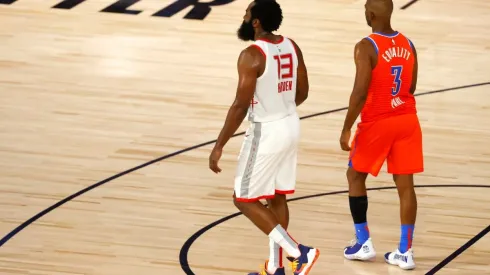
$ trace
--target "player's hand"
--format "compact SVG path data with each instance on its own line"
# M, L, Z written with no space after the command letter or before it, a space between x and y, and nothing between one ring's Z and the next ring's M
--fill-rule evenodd
M209 168L215 173L219 173L222 171L221 168L218 167L218 163L222 155L222 149L220 148L214 147L209 157Z
M342 150L346 151L350 151L351 149L351 147L349 146L351 134L351 130L349 129L347 130L342 130L341 136L340 139L340 145Z

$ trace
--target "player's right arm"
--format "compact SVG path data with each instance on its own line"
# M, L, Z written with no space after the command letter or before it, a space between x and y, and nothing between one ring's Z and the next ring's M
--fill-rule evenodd
M246 115L251 102L253 98L256 85L257 78L259 74L263 69L265 61L261 53L254 47L249 47L242 51L237 62L238 76L239 74L237 89L234 102L230 107L223 126L218 137L214 147L209 157L209 168L216 173L222 172L218 165L218 162L221 157L223 148L239 127L243 121Z
M351 130L356 120L364 107L367 98L368 92L372 77L372 70L374 66L373 61L375 61L376 54L375 49L372 44L365 39L364 39L357 43L354 50L354 59L356 67L356 71L354 85L349 101L349 106L345 117L344 124L341 134L340 143L342 150L346 151L350 151L351 149L349 145Z
M417 53L414 45L412 43L412 47L414 56L414 63L412 77L412 81L410 91L411 94L413 95L416 89L418 77L418 62Z
M295 102L296 100L296 106L300 105L307 99L309 91L309 86L308 75L306 67L301 49L298 46L292 39L291 41L296 49L297 59L298 57L297 78L297 84Z

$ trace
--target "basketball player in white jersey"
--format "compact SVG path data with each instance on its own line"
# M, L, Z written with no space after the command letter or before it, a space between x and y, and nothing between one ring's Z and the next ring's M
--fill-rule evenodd
M282 12L279 4L272 0L255 0L247 8L243 23L238 31L239 38L245 41L254 41L254 43L242 51L238 60L238 71L239 77L236 97L228 112L226 120L209 159L210 169L216 173L222 172L218 165L224 146L236 131L248 113L250 124L245 136L239 156L235 179L234 200L236 207L262 231L270 237L270 256L262 271L248 275L284 275L285 271L282 265L282 250L287 252L294 275L307 275L319 256L319 250L297 243L287 232L289 216L286 194L291 194L295 191L297 156L297 148L300 131L300 121L295 108L305 101L308 95L308 81L307 72L300 49L291 39L271 33L278 29L282 21ZM261 203L261 198L268 200L268 208Z

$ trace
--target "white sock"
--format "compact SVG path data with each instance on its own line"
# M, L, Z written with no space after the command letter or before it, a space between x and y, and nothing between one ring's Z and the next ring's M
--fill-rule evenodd
M269 260L267 267L267 272L271 274L273 274L276 272L277 268L282 267L282 249L274 240L270 239L269 245L270 249L270 253Z
M298 258L301 254L300 249L299 251L298 245L289 235L282 227L281 225L278 225L270 232L269 237L271 239L286 251L291 257Z

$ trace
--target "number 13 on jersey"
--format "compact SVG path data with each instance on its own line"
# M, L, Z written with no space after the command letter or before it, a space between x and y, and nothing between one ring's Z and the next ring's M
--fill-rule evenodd
M293 82L294 81L290 80L282 81L282 79L289 79L293 78L293 61L292 54L288 53L288 54L279 55L275 55L274 58L276 60L278 69L278 93L280 93L292 90ZM286 71L285 73L283 70L284 68Z

